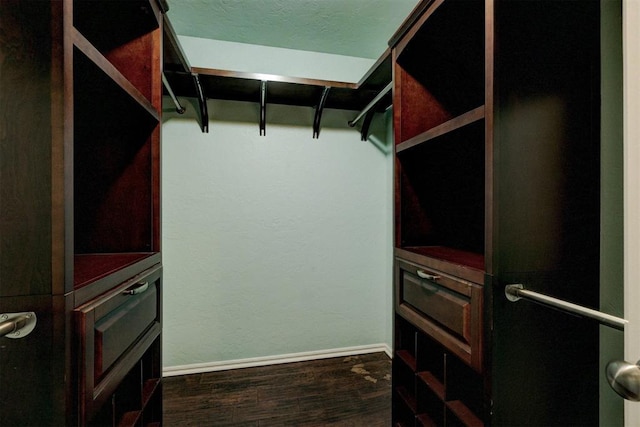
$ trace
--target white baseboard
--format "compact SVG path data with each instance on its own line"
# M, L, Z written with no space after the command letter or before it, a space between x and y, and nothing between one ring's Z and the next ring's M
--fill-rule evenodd
M324 350L279 355L253 358L240 359L218 362L201 363L167 367L163 367L163 376L166 377L210 372L243 368L271 365L338 357L343 357L380 352L385 352L390 359L392 356L391 348L386 344L375 344L370 345Z

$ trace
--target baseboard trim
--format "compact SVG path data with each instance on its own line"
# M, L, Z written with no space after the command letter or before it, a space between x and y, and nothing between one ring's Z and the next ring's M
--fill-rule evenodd
M163 369L163 376L167 377L202 373L235 369L262 366L288 363L338 357L342 357L381 352L385 352L390 359L393 355L390 347L386 344L369 345L296 353L252 358L231 360L227 361L202 363L165 367Z

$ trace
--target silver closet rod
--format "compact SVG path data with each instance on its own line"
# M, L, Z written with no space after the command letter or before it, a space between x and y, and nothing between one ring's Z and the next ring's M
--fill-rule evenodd
M577 315L595 320L604 325L620 330L624 330L625 326L628 322L628 320L617 317L572 303L532 291L524 289L524 286L520 284L510 284L505 287L505 295L509 301L515 302L521 299L529 300Z

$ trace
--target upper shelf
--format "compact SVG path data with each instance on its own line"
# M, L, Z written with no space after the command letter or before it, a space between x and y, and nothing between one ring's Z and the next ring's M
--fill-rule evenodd
M314 137L317 136L320 117L323 108L341 109L358 111L366 108L391 81L391 56L388 48L358 83L354 83L293 77L278 75L241 72L206 68L191 67L173 29L165 14L164 29L164 74L166 79L165 93L172 96L178 110L180 110L178 97L198 98L200 102L201 124L203 131L207 131L206 99L215 99L245 101L260 103L263 114L266 103L313 107L317 109L314 124ZM379 99L374 106L370 106L372 111L384 111L392 102L390 91ZM261 133L265 124L261 123Z

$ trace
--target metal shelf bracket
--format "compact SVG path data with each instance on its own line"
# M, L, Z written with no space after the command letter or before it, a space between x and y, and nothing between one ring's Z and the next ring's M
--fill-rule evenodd
M316 108L314 119L313 128L313 138L316 139L319 137L321 119L325 103L331 88L330 86L325 86L322 93L320 100Z
M201 129L203 133L208 133L209 129L208 109L206 100L200 81L199 77L197 73L192 73L192 76L197 94L199 104L201 123Z
M260 89L260 121L259 125L260 129L260 135L265 137L266 133L266 105L267 85L267 81L262 79Z

